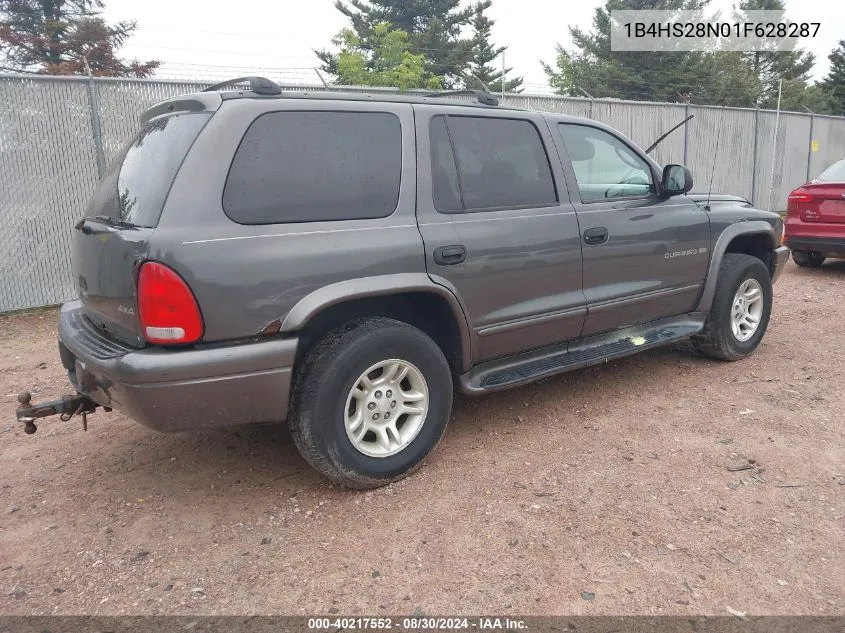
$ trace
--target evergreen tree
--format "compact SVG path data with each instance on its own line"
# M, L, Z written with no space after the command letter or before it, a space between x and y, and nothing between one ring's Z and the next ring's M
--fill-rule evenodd
M743 53L743 58L757 84L757 105L763 108L774 109L777 105L779 86L782 79L784 92L782 96L781 105L782 110L785 104L783 96L788 96L789 109L800 109L803 101L803 95L809 84L809 77L815 61L812 53L800 49L792 51L754 51ZM785 4L783 0L741 0L739 7L740 11L737 15L738 20L744 20L743 13L747 11L768 11L785 12Z
M512 68L497 69L494 63L506 49L506 47L495 47L491 41L491 31L494 21L485 16L485 11L491 7L493 0L480 0L474 5L473 34L471 52L472 56L466 70L466 82L468 86L475 82L480 83L480 87L496 93L504 92L509 93L521 92L522 77L507 79Z
M839 116L845 116L845 40L840 40L837 47L832 51L828 57L830 61L830 69L828 74L822 83L823 87L829 96L831 112Z
M558 45L555 66L542 63L551 85L560 95L606 97L634 100L657 101L674 101L690 99L700 104L721 103L732 105L749 105L753 103L753 92L747 88L748 73L737 53L708 53L688 51L644 52L611 51L611 10L644 10L696 11L702 14L708 0L608 0L604 6L595 9L591 30L569 27L574 46L570 51Z
M461 0L348 0L337 0L335 7L348 18L362 50L371 50L373 46L373 33L377 24L388 23L392 29L403 31L408 35L409 53L425 56L425 80L440 77L447 88L463 83L462 75L471 57L471 41L462 37L462 29L470 24L474 13L473 7L460 8ZM322 50L314 52L322 62L322 70L337 76L338 53Z
M781 109L827 111L825 91L809 84L809 78L814 62L813 55L803 50L787 51L769 50L749 52L699 52L695 51L653 52L611 52L611 10L628 9L689 10L703 12L709 0L609 0L604 6L596 9L591 30L569 29L575 47L570 51L558 46L555 67L543 64L551 85L560 94L576 96L612 97L637 100L675 101L687 98L698 104L714 104L744 107L775 108L781 79L783 88ZM784 0L742 0L735 15L741 21L745 12L753 10L784 11Z
M103 0L0 0L0 70L65 75L87 74L89 67L93 75L147 77L161 64L157 61L139 62L118 59L117 51L136 28L135 22L119 22L110 26L99 16L104 6Z

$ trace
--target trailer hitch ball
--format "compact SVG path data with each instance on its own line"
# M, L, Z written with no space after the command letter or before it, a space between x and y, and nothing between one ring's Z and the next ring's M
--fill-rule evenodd
M62 421L67 421L78 415L82 415L83 429L87 429L87 414L95 412L99 405L82 392L72 396L67 395L55 400L33 404L31 401L32 397L29 392L23 392L18 395L19 404L16 413L17 420L23 423L25 433L32 434L38 431L34 421L39 418L44 418L55 415L59 416Z
M29 392L25 391L18 394L18 401L22 408L28 408L31 404L31 400L32 396ZM31 418L24 421L24 432L27 434L33 434L37 431L37 427Z

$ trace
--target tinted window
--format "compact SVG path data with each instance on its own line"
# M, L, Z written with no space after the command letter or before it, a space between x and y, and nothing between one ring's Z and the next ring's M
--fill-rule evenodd
M558 124L558 128L570 157L583 201L621 197L646 196L655 192L651 169L647 163L616 136L594 127L575 124Z
M223 195L224 212L234 221L245 224L264 224L375 218L386 217L394 212L398 202L402 156L401 126L398 117L387 113L345 112L275 112L262 115L252 123L235 154Z
M431 132L433 170L441 170L440 176L435 173L435 203L439 210L448 211L459 209L469 210L547 205L557 203L557 198L549 162L539 133L532 123L522 120L456 116L435 118ZM456 179L454 171L450 176L450 162L446 148L445 127L441 127L445 121L452 144L460 177ZM460 188L456 197L455 184Z
M840 160L826 169L816 178L814 182L845 182L845 160Z
M90 216L105 216L141 227L155 227L158 223L165 201L177 172L190 147L211 115L210 112L172 115L152 121L143 126L134 139L125 147L101 182L86 214Z
M457 168L444 117L438 117L432 120L430 131L433 195L435 207L438 211L449 212L463 210Z

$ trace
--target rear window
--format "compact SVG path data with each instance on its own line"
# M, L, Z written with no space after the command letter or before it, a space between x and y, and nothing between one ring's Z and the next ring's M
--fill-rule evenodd
M243 224L270 224L381 218L391 215L397 207L401 180L402 144L400 120L393 114L373 112L272 112L260 116L249 127L234 157L223 194L224 211L233 221Z
M552 205L557 203L557 196L548 157L538 130L530 121L495 117L445 116L441 115L432 120L430 129L434 203L437 210L444 213L467 212L479 210L502 209Z
M145 124L133 140L126 146L102 181L88 211L88 216L102 216L140 227L154 227L158 224L165 201L177 173L188 151L203 127L212 115L208 113L177 114L154 120Z
M845 182L845 160L840 160L829 167L825 170L816 178L814 182Z

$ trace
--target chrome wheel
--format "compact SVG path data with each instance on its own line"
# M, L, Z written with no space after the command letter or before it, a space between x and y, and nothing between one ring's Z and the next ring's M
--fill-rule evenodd
M733 299L731 315L731 324L733 336L740 342L746 341L754 335L758 328L762 317L764 305L764 298L762 286L756 279L750 278L741 283Z
M345 425L347 436L354 447L365 455L378 458L391 456L405 449L416 437L424 423L429 405L428 387L422 374L413 364L402 360L393 359L377 363L365 371L354 384L347 399Z

